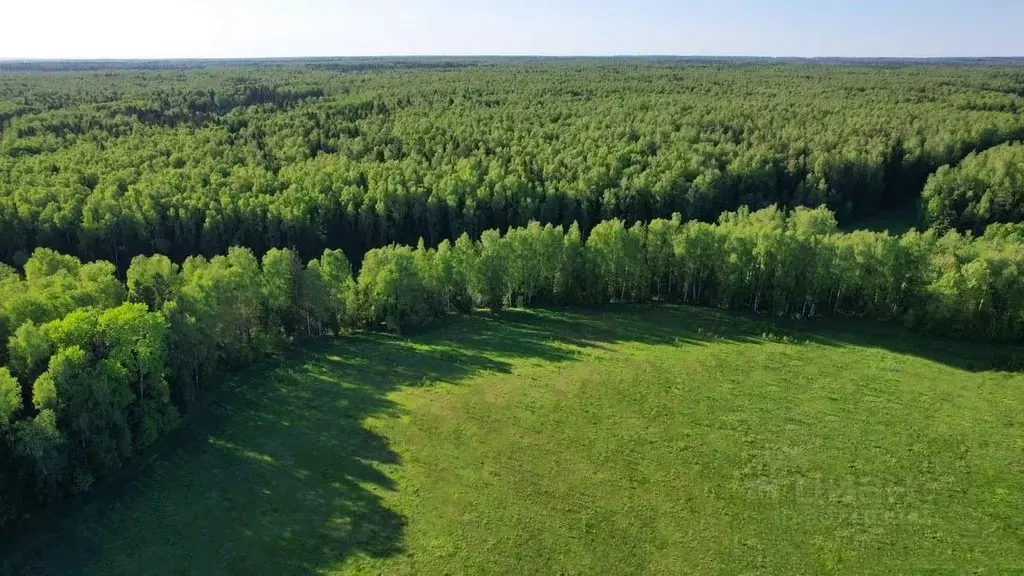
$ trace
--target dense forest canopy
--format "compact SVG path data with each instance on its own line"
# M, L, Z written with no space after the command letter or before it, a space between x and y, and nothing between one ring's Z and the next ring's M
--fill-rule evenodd
M643 301L675 302L791 317L842 315L899 323L922 332L991 341L1024 340L1024 225L1020 222L1024 71L1014 63L831 62L652 59L423 59L246 62L0 64L0 525L58 497L86 491L172 427L218 373L245 365L292 342L359 329L401 330L469 309ZM920 199L931 229L898 235L866 231L842 232L839 225Z
M998 146L979 153L971 153L960 163L954 166L944 165L930 177L922 193L927 216L931 225L962 228L982 232L990 223L1011 223L1024 221L1024 145L1018 142Z
M177 262L197 252L211 257L238 243L261 253L271 247L292 247L308 258L327 248L341 248L356 260L368 249L394 242L413 244L422 236L429 244L488 229L523 225L530 220L566 225L577 220L585 232L604 218L644 221L673 214L708 221L739 206L829 206L843 223L914 200L931 172L970 153L1024 137L1024 72L1011 62L945 63L635 59L436 59L185 62L181 67L123 63L93 70L73 63L37 65L69 71L0 70L0 261L21 265L36 246L46 246L84 258L111 260L122 272L133 255L164 252Z

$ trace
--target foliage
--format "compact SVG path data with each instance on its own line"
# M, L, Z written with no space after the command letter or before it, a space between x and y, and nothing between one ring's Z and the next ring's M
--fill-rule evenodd
M103 480L166 432L220 374L250 364L295 342L368 328L404 332L437 318L474 309L627 302L676 302L787 317L858 316L976 340L1020 342L1024 337L1024 251L1019 221L1019 145L999 145L1024 136L1019 69L1004 64L987 66L642 60L413 60L406 62L293 61L237 67L212 63L200 70L107 70L17 71L0 75L0 262L0 307L0 523ZM840 232L837 224L908 203L936 167L961 162L936 172L925 191L929 217L939 226L923 233Z
M409 330L442 316L480 306L496 310L508 307L644 301L678 302L784 316L856 315L880 321L899 322L921 331L976 340L1024 341L1024 244L1014 241L1014 227L998 227L983 237L911 231L901 236L869 231L838 232L835 215L824 208L783 211L775 207L754 211L745 208L722 214L717 225L675 218L628 226L618 218L597 224L584 241L577 225L568 229L535 223L508 231L486 230L475 243L464 234L453 245L445 239L437 248L392 245L367 252L355 279L344 253L329 250L305 267L292 249L271 249L259 259L248 249L235 247L215 258L190 257L179 268L162 256L136 257L127 273L127 290L114 278L112 264L81 264L75 259L41 248L25 263L24 276L8 274L3 284L12 296L4 302L9 373L18 379L21 406L4 411L17 457L7 461L5 475L25 479L26 492L3 502L24 503L79 491L113 472L126 458L153 442L198 396L214 374L250 363L295 339L318 337L355 328Z
M1024 137L1019 68L1012 65L828 63L655 60L489 60L416 62L289 62L196 70L12 72L0 76L0 261L18 264L37 247L50 247L86 260L107 259L123 272L133 255L163 253L177 263L196 253L211 257L239 244L260 255L273 247L293 247L304 260L318 256L324 248L341 249L357 260L369 249L395 243L413 246L421 236L430 247L466 232L476 239L483 230L522 227L532 220L566 226L579 221L583 235L603 219L620 218L626 226L679 212L683 218L713 221L720 212L741 207L828 205L844 223L915 200L928 174L973 152Z
M14 417L20 410L22 406L21 399L21 392L17 382L6 368L0 368L0 431L7 432L15 419Z
M941 167L929 179L922 193L928 219L932 225L972 230L980 234L989 223L1009 222L1014 223L1024 221L1024 144L1012 143L995 147L979 153L970 154L954 167L947 165Z

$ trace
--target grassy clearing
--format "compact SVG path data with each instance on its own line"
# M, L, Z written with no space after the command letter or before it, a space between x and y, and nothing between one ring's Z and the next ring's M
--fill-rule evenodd
M888 232L894 235L902 235L913 228L924 230L922 211L920 200L917 199L900 207L880 211L870 216L845 225L843 229L849 232L857 230L867 230L879 232Z
M697 308L632 306L604 312L521 312L463 317L411 339L362 334L303 351L265 370L257 369L225 387L195 421L172 437L149 463L83 501L25 524L0 549L9 570L43 573L343 573L466 574L901 572L1024 571L1024 375L985 368L1020 351L928 340L885 328L816 323L801 329Z

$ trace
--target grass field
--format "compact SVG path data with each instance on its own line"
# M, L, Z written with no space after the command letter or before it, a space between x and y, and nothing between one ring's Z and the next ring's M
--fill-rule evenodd
M901 235L913 228L924 230L922 210L919 204L919 200L915 200L900 207L880 211L868 217L856 220L843 226L844 231L851 232L858 230L869 230L879 232L888 232L894 235Z
M706 310L654 305L604 311L512 312L456 318L411 339L359 334L295 353L230 381L147 461L89 497L24 524L0 546L6 570L48 574L276 574L345 573L446 574L571 574L1024 572L1024 374L987 369L1020 351L921 339L895 329L817 321L800 328Z

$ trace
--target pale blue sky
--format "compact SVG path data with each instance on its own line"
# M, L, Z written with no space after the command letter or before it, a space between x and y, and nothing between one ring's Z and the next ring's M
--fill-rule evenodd
M0 58L118 58L219 57L518 54L539 55L598 55L635 54L912 57L947 56L1024 56L1024 0L759 0L619 0L430 0L186 0L155 2L145 0L2 0L0 11Z

